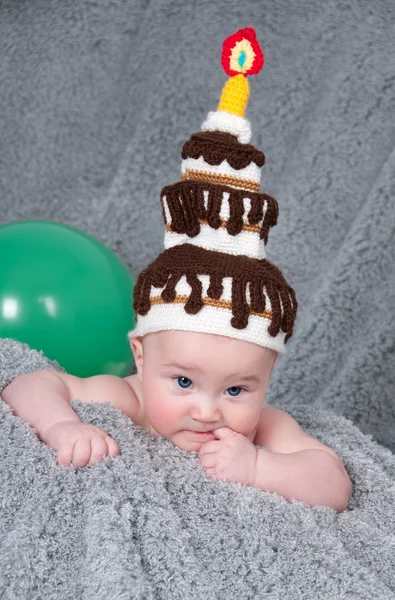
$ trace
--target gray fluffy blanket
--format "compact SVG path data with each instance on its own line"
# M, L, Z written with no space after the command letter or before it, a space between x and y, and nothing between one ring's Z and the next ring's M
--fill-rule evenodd
M254 26L266 54L266 64L258 78L252 78L248 114L253 130L253 143L266 153L262 190L277 198L281 216L269 239L268 258L280 267L297 292L300 307L295 335L271 382L268 401L291 412L306 430L340 453L355 485L349 509L339 516L328 509L311 509L256 490L206 481L195 456L184 454L163 440L153 440L110 406L75 406L82 417L107 429L119 442L123 456L98 466L77 471L55 467L53 454L1 402L0 517L0 597L7 599L241 598L306 599L395 598L394 456L382 446L394 450L395 229L394 206L395 156L395 83L394 70L395 8L393 0L257 0L201 2L128 0L0 0L0 147L1 223L22 219L43 219L63 222L84 229L113 248L136 275L164 246L159 198L160 188L179 179L181 145L197 130L209 110L215 110L225 77L219 62L222 40L240 27ZM42 358L12 343L5 355L4 376L39 367Z
M28 425L12 415L8 406L0 401L0 506L0 595L1 599L102 600L140 599L203 600L277 599L330 600L348 598L387 600L395 597L395 485L395 460L390 451L378 445L344 418L309 407L293 408L292 413L307 431L335 449L342 457L353 482L353 491L348 510L340 515L328 508L310 508L299 502L288 502L276 495L234 484L214 482L205 477L196 454L181 451L166 440L153 438L110 405L72 403L82 419L103 428L119 442L121 455L97 465L80 469L56 467L54 452L40 442ZM17 357L23 372L49 365L44 358L18 343L7 340L0 345L2 385L8 382L13 355Z

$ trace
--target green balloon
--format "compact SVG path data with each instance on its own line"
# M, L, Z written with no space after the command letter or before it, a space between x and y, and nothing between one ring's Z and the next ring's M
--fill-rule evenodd
M77 229L58 223L43 221L23 221L0 226L0 338L11 338L28 344L31 348L42 350L48 358L57 360L70 374L83 377L101 374L125 375L133 363L133 358L126 332L134 327L135 322L132 306L133 278L126 266L112 251L99 241Z

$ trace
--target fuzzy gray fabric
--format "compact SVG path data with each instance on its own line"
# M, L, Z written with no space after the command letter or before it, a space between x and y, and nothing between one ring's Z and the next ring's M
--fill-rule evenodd
M51 369L63 372L65 371L56 361L52 361L45 356L42 351L30 349L28 345L17 342L11 339L4 338L0 338L0 394L7 385L12 382L15 376L30 373L44 369Z
M343 417L301 406L291 412L307 431L335 449L342 457L353 481L354 488L348 511L338 514L328 508L309 508L302 503L286 501L279 496L243 486L212 481L205 477L196 454L181 451L166 440L153 438L110 405L74 403L73 407L83 420L103 428L119 442L121 455L104 463L81 469L56 467L54 452L40 442L28 425L12 415L8 406L0 401L1 509L0 522L0 597L4 599L99 600L106 599L253 600L266 597L277 599L330 600L347 598L389 600L395 597L395 522L393 509L395 502L395 462L393 454L371 440Z
M0 523L0 596L5 599L66 598L261 598L394 598L394 457L372 439L394 450L395 231L394 206L395 156L395 83L394 72L395 6L393 1L280 0L199 2L127 0L93 2L89 0L5 0L0 2L0 144L1 224L23 218L60 221L83 229L112 247L136 275L162 250L164 233L159 200L160 188L179 179L181 146L198 129L209 110L215 110L226 77L219 63L222 40L239 28L254 25L267 59L262 74L250 80L251 96L247 115L252 124L253 143L266 153L262 190L277 198L280 209L279 223L269 238L268 255L295 288L300 306L295 334L271 381L268 401L291 412L307 430L340 453L353 479L354 489L350 509L340 516L327 509L310 509L255 490L206 481L194 455L183 454L164 440L153 441L110 406L77 406L82 417L106 428L120 442L122 458L79 471L55 467L53 455L1 402ZM10 345L1 377L4 385L20 372L44 367L43 356ZM367 436L342 417L350 418Z

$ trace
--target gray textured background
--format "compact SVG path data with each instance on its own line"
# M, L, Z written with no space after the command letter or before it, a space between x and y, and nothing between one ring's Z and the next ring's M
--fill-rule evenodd
M344 414L383 444L394 448L394 318L395 284L394 265L395 77L394 72L395 6L393 1L283 0L213 1L168 1L0 0L0 221L4 223L18 219L44 219L60 221L86 230L112 247L136 274L163 248L163 229L159 201L160 188L178 180L181 148L192 132L197 131L209 110L215 110L226 77L219 60L223 39L241 27L254 26L267 58L261 75L251 79L251 97L247 115L253 124L253 143L266 153L262 190L278 198L281 217L269 240L268 258L280 267L295 288L300 304L298 323L286 357L282 359L270 387L270 402L287 407L302 402Z

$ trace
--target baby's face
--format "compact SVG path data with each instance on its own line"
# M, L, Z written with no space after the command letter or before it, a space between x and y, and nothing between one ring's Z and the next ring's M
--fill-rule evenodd
M148 421L156 433L170 440L180 448L189 451L199 451L202 444L215 438L211 430L225 426L248 437L252 442L254 438L271 372L276 358L276 352L250 343L212 334L178 331L166 331L149 334L141 340L132 341L139 376L142 382L144 407Z

